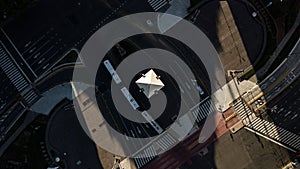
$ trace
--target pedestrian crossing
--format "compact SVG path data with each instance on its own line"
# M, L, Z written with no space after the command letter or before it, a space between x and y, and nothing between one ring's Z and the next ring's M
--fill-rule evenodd
M212 111L216 111L215 107L212 103L212 100L208 97L202 101L192 108L190 111L195 119L196 119L196 122L199 123L203 121L203 120L207 118L207 117Z
M148 2L153 9L154 11L158 11L163 7L168 4L168 1L166 0L148 0Z
M267 121L257 117L251 112L249 108L243 100L239 99L234 103L234 110L238 113L240 118L243 122L247 130L247 127L266 136L271 139L289 146L290 147L296 150L300 150L300 136L282 128L276 125L272 122Z
M137 167L137 168L141 168L142 167L148 163L155 158L155 151L153 147L154 146L151 146L143 150L145 154L143 155L140 154L135 157L134 160Z
M241 99L239 99L235 101L233 107L235 111L236 112L237 112L240 119L243 120L248 120L249 118L251 119L253 115L253 114L245 101Z
M157 156L160 152L164 152L168 150L178 143L177 139L175 139L172 135L168 133L165 133L153 142L147 147L141 150L138 154L134 155L134 161L137 167L137 168L141 168L147 164Z
M27 104L29 104L29 105L39 97L33 89L31 89L23 95L23 97Z
M164 136L157 140L156 139L156 143L161 149L165 150L164 151L169 149L171 147L177 143L176 139L172 137L169 133L166 133Z
M1 41L0 42L0 66L12 83L20 93L23 89L24 89L29 85L28 81L24 78L20 72L17 67L12 61L9 56L9 54L7 50L5 50L5 47Z

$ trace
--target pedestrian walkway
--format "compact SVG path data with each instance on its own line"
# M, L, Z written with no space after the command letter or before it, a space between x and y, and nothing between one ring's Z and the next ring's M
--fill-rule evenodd
M56 86L52 88L44 93L41 94L41 96L38 101L37 101L31 106L31 110L37 113L43 114L45 115L49 115L53 108L64 99L74 100L74 96L72 92L72 88L70 83L68 82ZM72 82L76 84L76 88L77 86L80 94L81 93L89 87L91 87L90 86L83 83Z
M234 110L238 113L240 118L243 122L247 130L249 127L249 131L254 131L260 133L270 139L283 144L295 150L300 150L300 136L282 128L271 122L269 122L260 118L256 117L251 111L243 99L239 99L235 101L234 106Z
M10 53L6 50L4 45L3 44L1 40L0 43L0 66L15 87L20 92L24 89L29 85L28 81L24 78L22 74L18 69L17 67L10 58Z
M29 105L30 105L39 98L39 97L36 92L32 89L29 90L25 93L23 95L24 101Z

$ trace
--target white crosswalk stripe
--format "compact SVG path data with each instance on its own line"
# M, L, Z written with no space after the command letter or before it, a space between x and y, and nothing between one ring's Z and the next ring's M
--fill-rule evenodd
M171 148L177 144L178 142L172 135L168 133L164 133L164 134L160 136L160 137L147 147L142 150L135 155L133 156L135 157L134 160L137 167L137 168L141 168L155 158L157 154L155 146L156 148L158 145L161 149L165 151Z
M17 67L13 62L14 61L10 60L9 54L2 42L0 40L0 66L12 83L16 88L19 92L26 88L29 84L22 75L19 71Z
M23 96L25 101L26 101L26 103L30 104L39 97L33 90L30 90Z
M153 9L154 11L158 11L159 10L163 7L168 4L167 0L148 0L148 2Z
M251 129L260 133L266 136L283 144L287 145L292 148L298 150L300 150L300 136L282 128L279 126L277 126L273 123L259 118L254 115L249 108L245 102L240 99L238 99L234 104L233 109L239 114L239 118L243 121L244 125Z
M150 151L153 151L149 148L152 148L150 147L146 149L142 152L140 152L145 154L143 155L137 155L134 159L135 163L137 166L137 168L141 168L142 167L148 163L153 159L156 157L154 155L153 157L154 153ZM153 155L151 155L152 153Z
M199 123L203 120L206 119L210 112L215 111L216 111L215 106L214 107L211 100L209 97L205 99L199 103L191 109L190 110L193 116L196 120L197 123Z
M141 168L155 158L158 153L159 152L168 150L177 144L179 141L169 133L165 132L157 138L151 144L144 148L134 156L134 160L137 167L137 168ZM216 111L216 109L210 98L211 97L208 97L204 99L199 103L189 110L194 117L198 122L200 122L206 118L212 111Z

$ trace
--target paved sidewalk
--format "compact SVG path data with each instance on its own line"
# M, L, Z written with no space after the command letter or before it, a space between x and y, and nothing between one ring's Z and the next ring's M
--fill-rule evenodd
M220 104L224 103L225 104L221 105L223 111L228 109L233 101L240 97L242 94L250 90L256 86L257 85L253 82L248 80L245 80L240 82L236 79L238 78L235 78L229 82L224 86L213 94L212 97L214 97L218 99L225 99L225 101L220 101ZM215 106L218 108L220 106L216 104Z
M53 108L60 102L64 99L74 100L73 99L74 97L72 92L72 88L70 84L71 83L63 83L63 84L56 86L52 88L46 92L42 94L42 96L30 109L35 112L38 113L46 115L49 115ZM75 81L77 87L80 88L83 92L87 87L88 89L88 86L81 83L76 83Z

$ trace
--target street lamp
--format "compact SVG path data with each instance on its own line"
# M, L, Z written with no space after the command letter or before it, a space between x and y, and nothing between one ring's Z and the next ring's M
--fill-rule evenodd
M230 78L231 76L233 80L236 76L236 75L240 73L244 73L244 70L242 69L238 70L229 70L228 69L227 74ZM239 80L237 80L238 85L239 84Z
M234 77L238 74L240 73L244 73L244 70L242 69L238 70L228 70L227 72L228 76Z
M253 12L252 15L254 17L256 17L258 15L259 11L263 9L264 8L266 8L272 5L273 4L271 0L267 5L259 10Z

